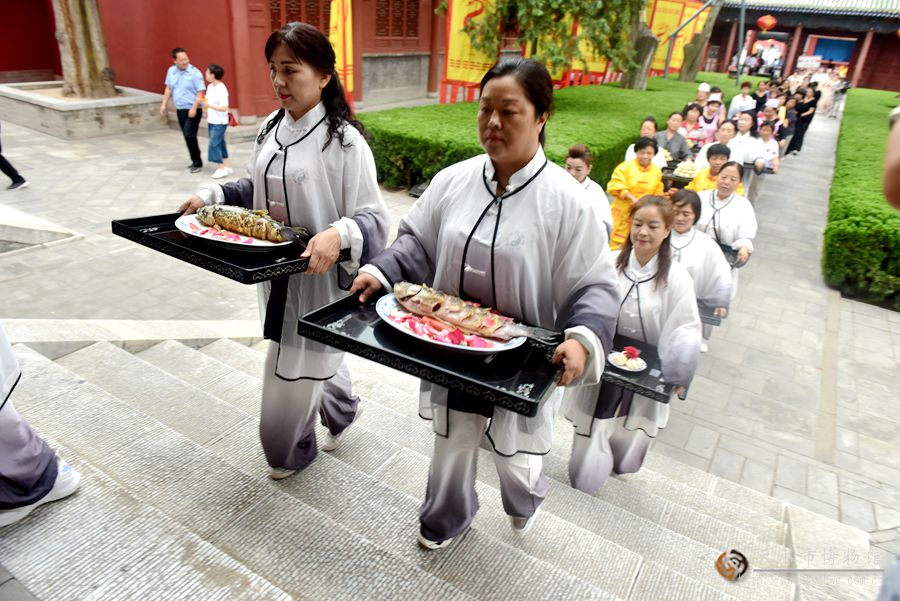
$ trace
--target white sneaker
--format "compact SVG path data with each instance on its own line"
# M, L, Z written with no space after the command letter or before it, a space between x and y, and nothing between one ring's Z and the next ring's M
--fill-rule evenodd
M12 524L19 521L27 516L35 509L43 504L62 499L76 492L80 484L80 474L61 459L57 458L58 473L53 486L49 493L32 504L8 510L0 510L0 527Z
M297 473L298 470L285 468L270 468L269 477L274 480L281 480L289 477Z
M219 167L212 175L212 179L219 179L224 177L228 175L229 171L227 168L223 168Z
M433 541L427 538L420 532L417 536L417 541L419 545L425 549L430 550L435 550L443 548L449 545L453 540L453 538L449 538L442 541Z
M337 434L331 434L330 431L326 431L321 447L320 447L322 451L329 452L335 450L338 446L342 437L358 420L362 412L362 406L358 405L357 411L351 423L341 432Z
M227 167L225 168L227 172L226 175L230 175L233 173L233 169L231 167Z
M709 349L708 345L704 342L701 342L700 348L700 352L703 353L707 353Z
M525 536L531 529L535 523L538 510L536 510L530 517L526 518L523 517L509 516L512 528L515 533L521 536Z

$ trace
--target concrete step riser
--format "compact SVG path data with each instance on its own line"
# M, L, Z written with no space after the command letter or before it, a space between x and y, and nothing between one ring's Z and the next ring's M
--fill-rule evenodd
M205 431L186 430L185 434L194 436L193 443L173 433L155 448L158 455L148 457L146 449L140 449L140 454L132 457L122 452L121 464L110 465L117 475L128 474L133 464L135 474L162 468L165 456L173 452L178 459L171 467L177 473L189 473L198 469L204 474L209 474L207 487L200 485L205 494L221 500L225 505L211 508L214 514L250 514L250 506L268 504L267 500L240 494L241 486L235 486L233 476L227 478L222 471L221 460L199 455L195 443L223 442L235 428L229 425L212 437ZM128 391L128 383L149 378L174 401L189 402L201 413L209 402L218 407L210 398L179 379L153 367L143 360L126 354L112 345L100 344L60 360L103 381L105 387L116 390L134 402L139 402L138 395ZM540 592L544 598L551 598L560 590L568 595L559 598L613 599L594 588L522 553L495 542L483 543L498 546L490 556L504 559L497 567L498 573L542 572L553 585ZM176 343L166 343L143 352L148 357L164 363L167 352L179 366L186 360L201 361L202 356L192 357L196 352L186 347L179 348ZM250 562L259 570L253 551L245 558L240 548L232 548L218 526L195 515L193 521L202 534L217 542L221 538L226 541L223 548ZM145 500L160 505L190 484L176 477L174 482L160 483L156 489L159 495ZM469 587L467 576L474 566L465 564L465 568L458 573L451 571L431 570L436 577ZM506 577L494 579L497 586L506 588L524 586L522 593L535 592L538 582L515 582ZM384 493L376 505L392 507L405 503L412 516L417 502L409 497L386 499ZM246 414L233 407L235 424L245 424L246 430L255 433L257 427L255 418L243 419ZM113 362L118 366L115 374L101 373L93 365ZM392 515L381 520L396 536L398 520ZM160 417L174 426L182 426L178 414ZM413 528L404 540L406 545L415 550ZM261 458L258 440L246 446ZM191 378L204 373L204 369L185 369ZM268 470L264 468L247 475L254 481ZM360 484L359 490L365 490L373 484L371 480ZM379 541L378 549L391 549L386 541ZM241 523L232 527L242 531L251 528ZM190 502L185 507L201 504L188 496ZM217 483L227 485L227 489L217 489ZM178 514L181 519L189 520L191 516ZM177 504L169 511L178 512ZM200 468L194 465L202 460ZM481 596L475 589L471 593ZM265 491L270 486L266 480ZM347 498L347 493L338 498Z

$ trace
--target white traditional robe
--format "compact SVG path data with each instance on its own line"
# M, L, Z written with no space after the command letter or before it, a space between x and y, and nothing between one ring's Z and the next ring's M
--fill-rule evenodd
M276 374L283 379L294 380L302 378L323 379L333 376L339 367L343 352L299 336L296 325L300 316L336 300L346 293L337 284L348 286L358 267L384 248L389 230L390 217L377 182L374 158L368 145L358 130L348 124L344 124L345 148L341 144L336 134L326 149L328 121L323 103L319 104L295 121L288 112L260 144L255 144L248 165L248 178L222 185L205 184L198 193L206 203L227 203L268 210L273 218L293 226L303 226L314 235L334 226L341 234L341 247L350 249L351 259L328 273L315 277L299 274L290 277ZM271 285L267 282L258 285L260 314L263 322Z
M565 332L567 338L577 338L590 352L581 382L598 382L605 364L605 351L611 341L618 304L616 277L597 201L589 198L581 185L559 166L548 162L540 147L531 161L512 176L501 200L497 201L494 165L485 154L463 161L440 171L400 224L398 239L370 265L361 268L378 277L387 288L401 279L426 283L448 294L459 295L464 248L470 240L464 271L465 294L524 323ZM550 451L557 403L553 394L532 419L495 406L487 434L496 452L507 457L519 452L544 454ZM435 433L447 436L448 389L423 382L420 397L420 416L432 420Z
M685 267L693 280L695 295L698 301L710 307L728 307L731 297L732 278L731 269L720 248L709 236L693 228L686 233L681 234L673 230L670 235L670 244L673 258Z
M706 233L721 246L726 246L738 251L744 245L752 253L754 249L753 242L758 228L754 210L752 204L745 197L735 194L724 200L719 199L717 189L701 192L701 213L694 228ZM734 298L738 285L738 270L732 267L732 286L731 297Z
M656 347L660 357L663 381L680 386L689 386L698 364L701 339L701 326L692 280L685 267L675 261L671 262L666 285L657 287L654 276L658 269L658 255L642 267L632 253L627 264L619 276L619 291L623 299L619 313L617 333L638 340L642 340ZM575 426L576 436L590 436L594 422L611 420L594 420L594 415L601 386L609 384L567 388L563 402L566 416ZM628 414L623 423L626 430L642 430L652 438L667 424L670 412L669 405L635 394ZM612 258L617 258L620 251L615 251Z
M590 199L596 203L602 220L606 227L607 237L611 233L613 225L613 220L611 210L611 205L608 197L600 184L599 184L588 177L584 180L583 185L588 194Z

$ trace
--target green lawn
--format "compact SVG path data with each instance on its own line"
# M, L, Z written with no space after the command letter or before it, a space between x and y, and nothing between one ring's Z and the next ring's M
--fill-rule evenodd
M888 205L883 195L882 174L887 136L887 113L898 104L896 93L856 88L849 93L842 122L830 199L829 222L825 232L823 267L827 283L848 295L875 302L900 310L900 213Z
M592 177L604 186L616 164L623 159L624 151L638 136L641 121L651 114L663 125L670 112L680 109L695 96L697 83L683 83L673 79L652 78L646 91L623 90L617 84L570 87L555 93L556 112L548 124L546 153L550 159L562 164L569 145L585 142L592 149L595 159ZM360 119L372 135L372 146L381 180L391 186L409 186L430 178L444 167L482 152L477 136L476 119L476 102L449 105L436 105L359 114ZM726 103L736 92L735 81L720 73L701 73L698 79L724 88Z

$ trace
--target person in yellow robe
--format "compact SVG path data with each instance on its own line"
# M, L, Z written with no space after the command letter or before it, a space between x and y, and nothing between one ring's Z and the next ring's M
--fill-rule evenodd
M631 223L630 209L633 204L645 195L659 195L663 193L662 175L660 167L651 163L658 150L657 142L651 138L642 137L633 145L637 158L620 163L615 169L607 186L607 194L612 197L611 211L613 220L613 228L610 238L610 250L617 250L624 244L630 233Z
M713 144L709 149L707 155L709 166L697 171L693 180L684 189L700 192L716 188L716 179L721 168L729 159L730 155L730 149L725 144ZM737 194L745 195L742 182L736 190Z

